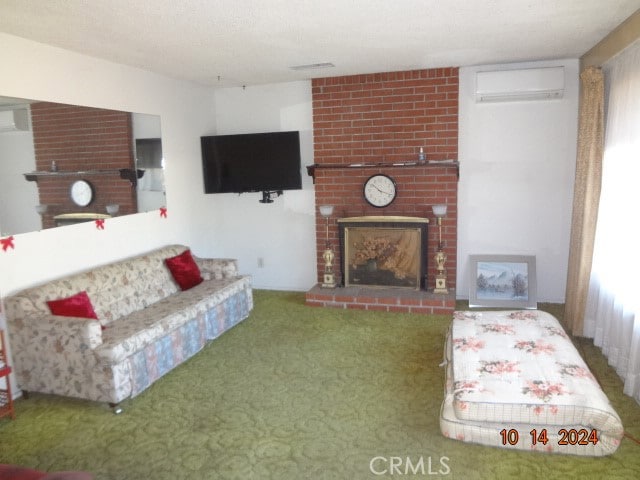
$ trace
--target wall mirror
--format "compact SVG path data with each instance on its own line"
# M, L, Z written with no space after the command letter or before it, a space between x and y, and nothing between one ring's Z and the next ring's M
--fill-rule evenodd
M0 96L0 236L24 233L81 222L154 210L166 206L160 116Z

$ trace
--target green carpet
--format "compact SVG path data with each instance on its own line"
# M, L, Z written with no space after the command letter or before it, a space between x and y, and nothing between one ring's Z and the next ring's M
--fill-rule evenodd
M608 458L590 458L522 452L472 445L444 438L439 432L439 412L443 388L442 350L449 317L314 308L304 306L304 293L255 291L255 309L247 320L230 330L136 398L122 403L125 412L115 416L106 405L33 393L28 400L16 401L17 420L0 420L0 463L14 463L50 471L76 469L92 471L98 479L345 479L441 477L463 479L555 478L576 479L640 479L640 445L626 437L617 452ZM581 339L578 345L620 415L629 434L640 439L640 406L622 393L622 383L593 344ZM561 317L562 306L551 306L551 313Z

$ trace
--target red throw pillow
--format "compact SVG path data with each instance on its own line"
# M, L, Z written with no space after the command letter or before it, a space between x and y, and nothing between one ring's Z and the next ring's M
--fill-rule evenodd
M176 282L183 291L191 288L201 283L203 280L201 273L189 250L185 250L184 252L176 256L165 259L165 262Z
M53 315L57 315L71 317L98 319L86 291L82 291L82 292L66 298L55 300L47 301L50 310Z

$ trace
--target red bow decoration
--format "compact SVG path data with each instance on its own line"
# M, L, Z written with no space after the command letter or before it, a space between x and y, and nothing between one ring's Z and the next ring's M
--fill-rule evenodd
M9 248L14 249L15 247L13 242L14 238L13 236L8 236L10 237L0 239L0 243L2 246L2 250L6 252Z
M103 219L97 219L95 220L96 228L100 230L104 230L104 224L105 220Z
M162 207L158 210L160 210L160 217L163 218L167 218L167 209L166 207Z

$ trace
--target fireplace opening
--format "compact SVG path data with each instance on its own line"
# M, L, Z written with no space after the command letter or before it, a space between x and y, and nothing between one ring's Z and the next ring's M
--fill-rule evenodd
M405 288L415 290L425 290L427 283L426 275L427 269L427 228L429 220L425 218L392 216L365 216L338 219L340 246L340 261L342 276L342 285L349 286Z

